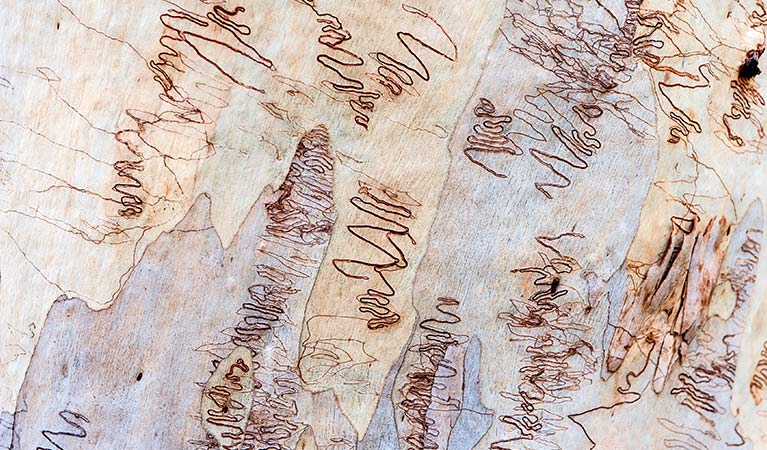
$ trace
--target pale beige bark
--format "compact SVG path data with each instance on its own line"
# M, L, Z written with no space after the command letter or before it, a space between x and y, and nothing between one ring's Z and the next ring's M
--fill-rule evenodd
M0 61L0 448L189 449L656 449L767 448L767 268L760 255L764 217L765 87L757 68L767 41L767 9L762 0L547 0L389 1L293 0L84 2L68 0L0 1L3 42Z

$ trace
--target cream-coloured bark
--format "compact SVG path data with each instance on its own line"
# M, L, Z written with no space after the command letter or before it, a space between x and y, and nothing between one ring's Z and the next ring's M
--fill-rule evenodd
M758 67L767 42L767 9L762 0L549 0L389 1L294 0L77 2L72 0L0 1L4 40L0 59L0 448L45 448L496 449L767 448L767 267L760 254L764 224L765 88Z

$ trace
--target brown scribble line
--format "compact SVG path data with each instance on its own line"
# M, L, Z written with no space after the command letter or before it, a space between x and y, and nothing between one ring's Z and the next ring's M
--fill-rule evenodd
M405 438L409 450L438 449L436 440L439 436L439 430L434 428L434 420L427 417L429 411L435 402L434 391L438 388L436 382L439 378L444 380L457 376L457 371L450 361L446 359L446 353L450 347L468 342L468 336L455 334L444 327L455 325L461 322L461 317L447 308L458 308L458 300L446 297L438 297L435 309L441 315L423 320L418 324L419 332L414 339L421 342L413 345L407 351L417 355L418 364L411 364L406 371L407 382L400 390L405 398L397 404L403 412L405 419L413 428ZM461 407L459 398L445 405L447 410L459 411ZM436 376L439 369L447 370L447 375Z
M758 130L759 136L764 137L765 133L761 124L753 115L751 109L753 105L765 106L765 100L756 87L750 82L739 77L737 80L732 80L730 86L733 91L733 102L732 100L730 111L722 114L722 122L725 127L728 139L740 147L744 147L744 142L743 138L736 134L732 127L732 122L740 120L742 118L747 119L757 126Z
M498 178L508 178L507 174L496 171L478 159L474 154L508 154L514 156L522 155L523 151L518 144L508 137L505 127L513 121L509 115L501 114L496 114L496 108L490 99L480 98L473 111L475 116L482 119L479 123L475 124L466 139L468 145L463 150L464 154L470 161Z
M352 39L352 35L343 25L337 16L329 13L320 13L312 2L300 2L312 9L322 27L317 42L328 49L330 53L322 53L316 57L317 62L337 76L339 81L322 80L321 84L338 93L352 96L347 101L351 110L355 113L354 119L356 124L367 130L369 125L370 115L375 109L375 102L383 96L381 91L371 88L367 88L361 76L355 77L345 72L351 68L362 68L365 64L365 60L357 54L343 47L343 44ZM376 74L366 73L370 78L379 84L392 96L398 96L405 92L417 95L417 91L410 90L415 83L413 75L427 83L431 78L428 68L415 50L416 45L452 62L457 61L458 54L457 45L441 24L424 11L413 6L404 3L400 6L405 12L427 19L440 29L441 33L449 41L452 48L452 54L442 51L407 31L397 31L396 37L409 55L413 58L414 62L409 64L393 57L387 53L379 51L367 54L377 65ZM332 56L330 52L335 52L336 56Z
M534 186L548 199L553 199L551 188L564 189L572 186L572 180L560 166L583 170L589 167L587 158L593 157L602 146L592 122L601 116L606 109L625 124L630 131L639 136L647 135L636 127L636 122L653 126L622 105L630 100L648 111L637 98L619 89L619 84L629 76L628 66L632 53L632 41L639 11L640 0L632 0L627 3L627 20L621 25L610 10L597 2L616 23L618 31L609 31L599 24L595 27L587 27L587 20L574 5L564 5L561 10L544 9L541 5L529 3L532 14L515 13L507 9L504 20L516 32L513 37L502 29L499 31L509 45L508 50L525 58L535 67L552 75L556 79L534 87L535 95L525 95L524 106L514 109L511 114L495 115L495 107L489 99L481 98L475 110L475 117L483 119L473 128L463 152L471 162L495 177L508 178L509 172L491 166L480 159L480 155L496 154L510 157L523 155L523 145L519 138L528 139L539 144L528 148L531 157L558 180L551 182L534 181ZM550 143L541 125L545 126L557 142L565 148L568 158L539 145ZM585 24L575 30L569 31L559 26L557 20L569 18ZM560 102L565 102L584 126L578 127L561 109ZM608 92L619 99L613 100L607 96ZM542 19L543 23L536 22L536 18ZM562 37L555 41L552 36Z
M520 382L516 393L502 392L501 396L516 402L515 413L501 415L498 421L514 427L516 435L505 440L493 442L491 448L501 449L508 442L541 439L565 428L556 424L565 418L547 409L546 404L573 400L566 392L578 391L587 374L596 372L595 350L591 344L578 336L577 331L587 331L591 328L572 319L573 312L563 307L570 291L562 282L562 276L572 273L581 266L575 259L562 253L555 245L562 238L585 238L581 233L569 232L553 236L536 236L536 242L554 255L540 254L541 262L534 266L513 269L511 273L528 274L535 276L532 283L536 290L525 300L511 301L512 311L499 314L498 318L507 322L507 327L513 341L526 343L525 355L519 369ZM581 369L574 366L574 359L580 359L585 366Z
M328 243L334 220L333 181L334 162L330 152L329 135L325 126L320 125L305 134L299 143L285 179L276 191L274 200L265 205L267 224L261 238L264 244L257 252L271 257L274 262L255 264L257 282L248 287L248 300L242 303L237 311L238 321L233 327L221 331L228 341L223 346L235 345L249 349L253 357L253 371L262 378L255 380L253 402L244 427L237 425L242 418L222 409L216 412L215 425L231 428L230 436L243 442L251 448L287 449L287 442L300 427L296 420L298 412L295 396L300 390L300 377L293 368L285 366L274 368L272 375L254 371L265 365L258 362L259 358L263 359L266 347L271 341L275 354L285 355L285 346L275 331L292 323L286 313L290 298L302 291L295 285L298 280L307 278L308 274L301 271L301 266L307 267L314 262L303 250ZM211 362L214 368L221 362L220 356L211 351L214 358ZM198 442L194 443L216 448L212 441ZM221 391L221 396L231 396L231 388ZM219 344L200 346L216 350Z
M244 427L237 425L246 417L241 413L249 407L232 398L232 395L244 391L242 380L244 376L249 376L252 371L258 368L258 363L254 363L253 367L249 366L242 358L238 358L227 370L223 377L224 384L218 384L206 390L204 395L213 402L217 409L209 408L205 411L207 415L205 422L211 425L221 428L227 428L233 430L220 433L222 438L237 440L241 439L245 433ZM241 371L242 375L236 375L235 370Z
M57 441L54 441L54 437L73 437L82 439L87 437L87 433L84 427L79 422L90 423L89 419L83 415L69 410L61 410L58 414L61 419L68 425L74 429L74 431L61 431L55 432L47 429L41 431L42 436L52 445L58 450L65 450L65 448L58 444ZM37 450L52 450L52 449L44 447L37 447Z
M119 215L126 218L137 218L143 213L145 201L138 191L145 190L137 174L143 170L145 161L150 159L128 138L134 135L141 142L137 145L145 145L163 158L163 164L172 176L178 189L183 192L177 176L167 164L167 159L179 159L166 154L149 143L142 134L151 126L160 126L164 123L187 124L207 124L211 120L174 82L167 70L171 69L185 74L184 66L192 70L182 59L182 54L173 46L184 42L201 58L232 83L241 87L260 93L265 91L240 81L211 58L206 56L195 43L195 38L227 49L270 70L275 70L274 64L239 36L250 34L250 28L245 25L235 23L231 18L245 10L241 6L229 11L216 4L206 18L188 11L174 4L179 9L173 8L160 15L160 22L171 34L160 37L159 41L163 49L147 65L162 90L159 98L172 106L173 110L157 115L146 112L127 110L127 114L136 124L136 129L124 129L115 134L115 138L136 158L117 161L113 166L119 180L111 189L119 194L122 208L117 211ZM243 49L218 39L174 25L173 20L205 29L214 24L229 33ZM209 157L213 145L206 136L204 145L195 152L193 159Z
M401 221L414 218L412 210L397 200L391 192L384 191L384 196L379 196L373 193L370 184L360 181L359 195L351 198L350 202L356 209L374 219L380 220L388 225L356 224L347 225L347 229L353 236L374 248L385 257L385 262L374 262L351 258L336 258L332 260L334 268L349 279L370 280L369 275L355 275L343 266L359 266L372 269L386 288L385 291L372 288L367 289L365 293L356 297L362 305L357 309L363 313L373 316L368 321L368 328L372 330L380 329L396 324L401 316L390 308L390 301L397 293L386 274L388 272L399 271L408 267L408 261L402 248L395 240L396 237L406 237L413 246L416 242L410 233L410 229ZM378 244L368 232L375 235L383 234L389 248Z

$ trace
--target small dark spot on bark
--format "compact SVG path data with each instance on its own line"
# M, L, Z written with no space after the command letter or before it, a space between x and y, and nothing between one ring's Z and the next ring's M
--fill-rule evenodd
M143 377L143 372L139 372L137 376L136 377L136 382L141 381L141 380Z
M56 25L56 29L59 30L60 26L60 22L57 22Z
M758 65L760 56L763 52L763 49L758 49L756 50L752 50L748 52L745 62L741 66L739 70L739 77L743 79L751 79L762 73Z
M555 293L557 290L560 284L560 280L559 277L555 277L552 281L550 287L550 292Z

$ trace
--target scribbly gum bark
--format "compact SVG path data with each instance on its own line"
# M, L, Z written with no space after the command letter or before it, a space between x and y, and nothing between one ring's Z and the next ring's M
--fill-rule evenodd
M612 325L606 331L606 372L619 379L617 392L628 395L622 401L643 403L629 395L633 386L652 385L654 393L675 395L681 404L695 410L709 427L730 425L728 430L717 429L716 442L724 441L726 435L732 436L728 446L741 441L740 429L729 415L737 410L731 403L738 352L729 352L740 347L745 321L734 335L711 339L705 330L715 321L713 308L727 310L724 298L732 291L725 286L724 256L748 245L729 236L738 221L753 222L751 234L761 233L761 217L753 220L757 190L737 170L757 165L763 150L764 130L759 118L765 104L757 79L747 79L738 74L749 52L762 52L764 41L761 3L737 3L656 5L652 2L643 5L643 19L637 33L647 48L641 58L652 76L659 108L658 123L660 142L658 168L642 211L641 224L624 265L627 272L626 291L612 312ZM698 366L689 361L700 357L701 341L715 344L725 337L727 352ZM673 420L663 427L678 435L686 429ZM694 369L674 377L676 364ZM736 304L747 302L745 292L738 293ZM709 388L727 395L711 397ZM671 229L666 241L658 231ZM625 368L627 354L633 364ZM721 319L734 316L719 312ZM723 415L726 419L716 419L711 414ZM695 428L703 434L708 428ZM675 95L686 90L689 95Z
M384 174L434 210L443 178L435 168L446 167L448 154L443 143L480 69L484 48L475 37L492 34L502 3L478 2L472 13L441 10L436 2L378 4L375 13L335 2L264 2L216 7L193 0L177 3L147 2L109 7L47 0L26 6L4 1L3 13L15 18L7 29L11 45L3 48L3 134L3 208L2 265L19 269L3 270L2 315L12 317L11 327L0 327L3 343L1 373L11 384L2 387L2 408L10 411L49 304L62 293L86 300L92 307L103 308L116 298L148 245L179 222L202 192L211 197L211 221L226 248L266 185L278 186L288 170L291 155L304 132L323 122L332 128L335 146L360 162L353 170ZM359 172L343 173L335 193L340 214L350 216L355 208L347 202L357 188ZM430 214L422 213L413 231L419 243L425 241ZM400 288L398 307L406 308L409 296ZM38 236L44 236L56 245L35 245ZM415 264L423 245L409 259ZM390 23L399 23L402 29L390 29ZM388 167L402 168L390 175Z
M764 227L765 65L767 10L763 0L267 0L86 2L70 0L0 1L3 44L0 48L0 450L140 449L237 450L767 449L767 263L761 254Z

